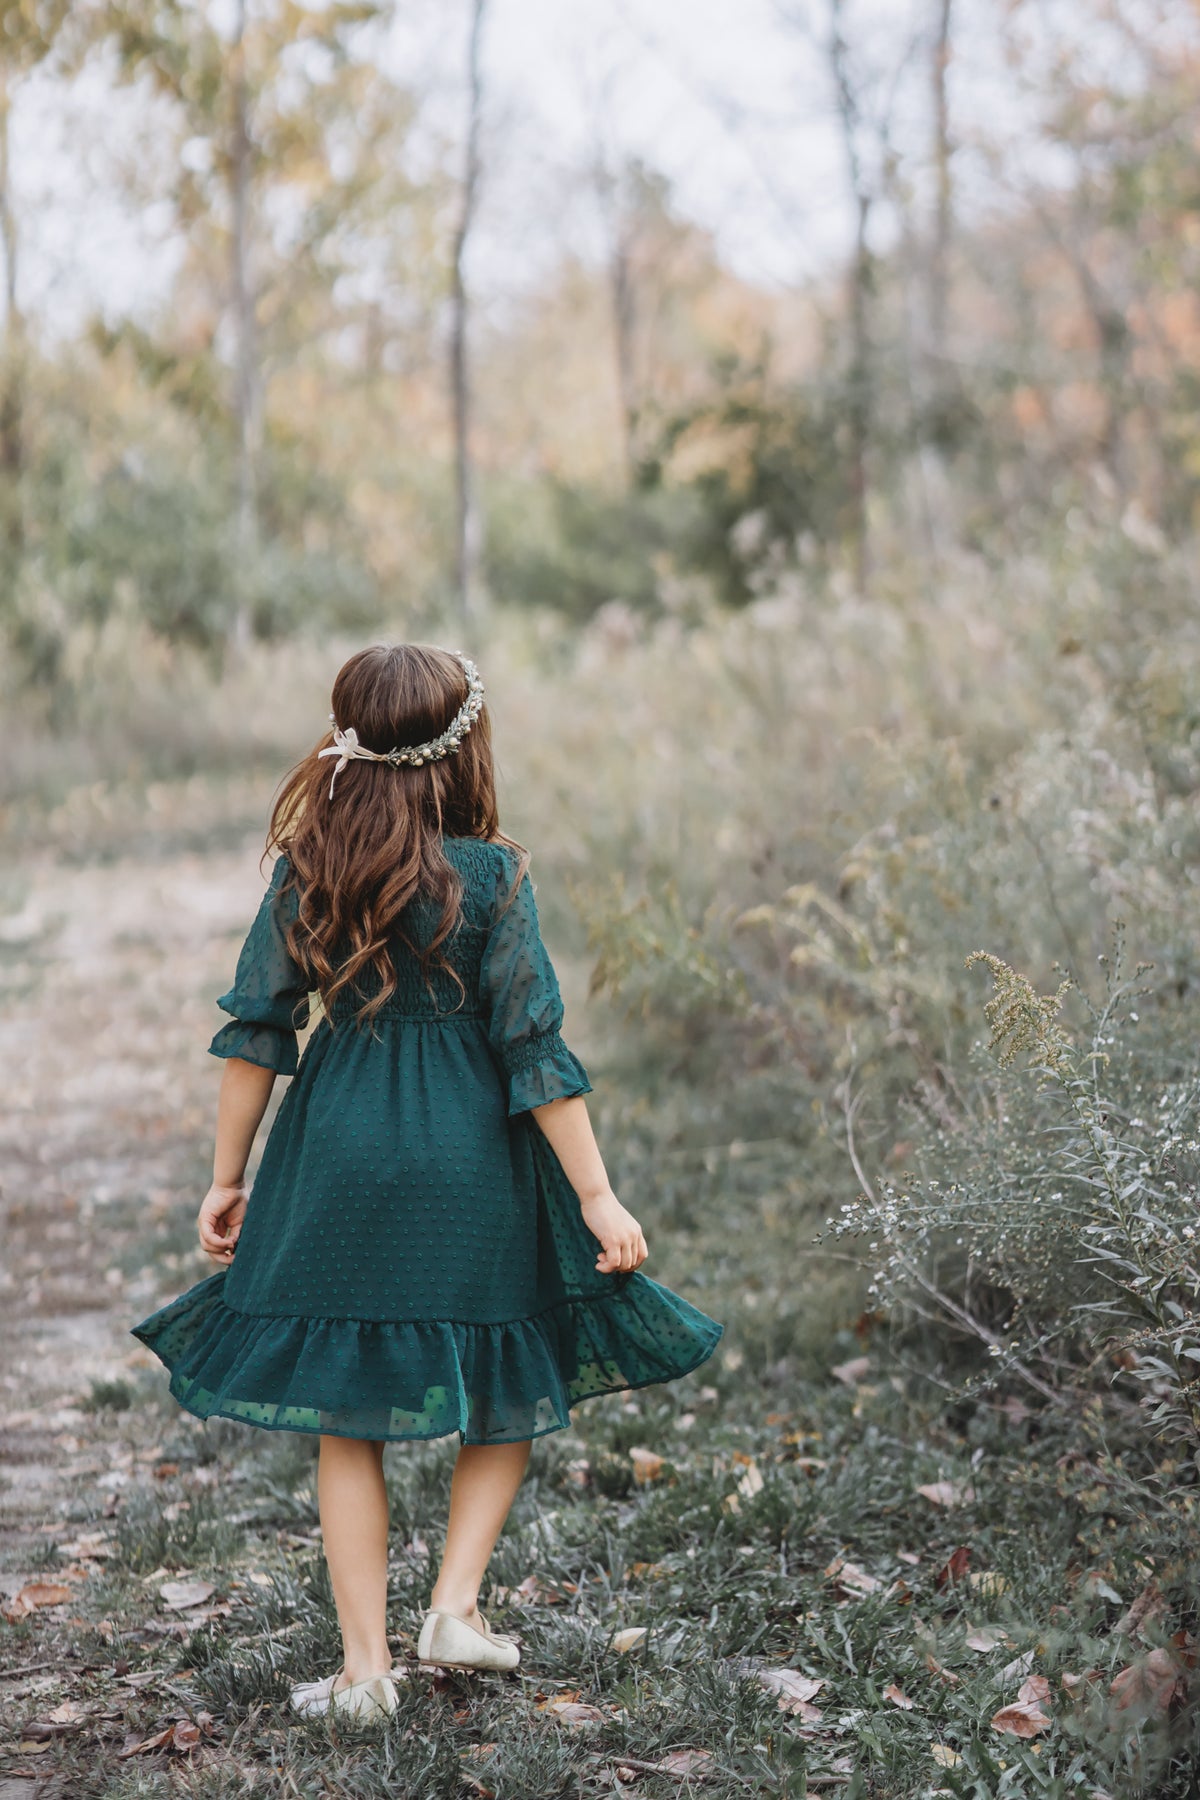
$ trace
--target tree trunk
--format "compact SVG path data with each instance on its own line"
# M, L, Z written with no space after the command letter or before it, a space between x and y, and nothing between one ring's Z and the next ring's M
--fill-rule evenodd
M11 190L9 113L10 99L4 72L0 67L0 250L4 264L4 322L0 367L0 535L15 562L25 542L21 488L25 462L24 423L24 370L25 348L23 322L19 307L17 283L18 249Z
M235 413L237 440L237 593L233 624L234 648L244 649L249 640L251 621L246 579L253 576L259 545L258 478L263 426L261 381L258 364L255 296L249 267L250 205L252 145L250 136L248 91L245 69L245 39L247 0L237 0L231 67L231 129L230 184L231 220L231 289L235 331Z
M950 162L951 152L947 78L951 49L951 24L952 0L937 0L938 17L931 66L934 135L935 215L929 267L929 319L932 356L939 361L944 358L949 314L949 249L952 230L953 198Z
M848 177L855 210L855 240L851 264L849 308L850 356L847 384L852 551L856 584L865 593L870 574L870 551L868 533L868 459L873 419L872 364L869 309L873 279L873 263L867 237L873 197L868 187L859 150L859 108L849 67L848 51L843 32L843 0L831 0L831 27L829 54Z
M460 616L465 625L474 620L482 605L482 523L478 509L471 449L471 389L469 359L469 299L465 275L465 259L476 207L480 175L480 130L482 106L481 39L487 0L473 0L468 52L468 101L466 141L459 216L452 245L450 369L453 414L456 503L455 579Z

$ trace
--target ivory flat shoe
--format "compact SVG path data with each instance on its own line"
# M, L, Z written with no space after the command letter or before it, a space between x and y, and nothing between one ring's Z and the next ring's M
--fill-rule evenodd
M478 1615L482 1629L477 1629L456 1615L431 1609L425 1615L419 1635L417 1657L420 1664L455 1668L489 1670L511 1670L519 1664L520 1649L511 1638L493 1632L482 1614Z
M305 1717L317 1717L330 1712L363 1720L382 1720L395 1712L398 1702L394 1676L390 1674L372 1677L334 1691L334 1684L341 1670L317 1682L296 1684L291 1690L290 1701L294 1710Z

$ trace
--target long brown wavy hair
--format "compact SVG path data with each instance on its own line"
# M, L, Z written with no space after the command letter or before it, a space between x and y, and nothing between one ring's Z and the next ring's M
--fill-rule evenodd
M331 730L285 778L271 814L266 850L285 853L292 868L287 881L298 893L298 914L288 930L288 948L321 995L327 1016L333 999L343 993L355 999L354 1022L370 1021L398 986L388 941L398 938L417 954L427 986L434 966L447 971L465 999L465 987L442 948L460 923L462 880L444 853L442 837L472 837L502 843L519 853L510 899L528 865L529 853L499 830L489 714L486 704L456 753L421 766L380 764L355 758L338 775L330 797L331 758L318 760L318 752L334 744ZM433 645L374 645L355 654L340 669L332 689L332 718L343 731L353 727L361 744L379 753L424 742L443 733L467 696L467 675L456 655ZM405 909L419 897L441 904L440 918L432 937L418 949L404 921Z

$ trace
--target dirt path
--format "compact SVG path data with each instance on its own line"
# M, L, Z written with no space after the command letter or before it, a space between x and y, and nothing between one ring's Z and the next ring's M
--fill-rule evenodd
M95 1383L118 1383L155 1359L129 1336L129 1324L213 1268L198 1251L146 1261L148 1244L199 1198L218 1066L202 1052L219 1019L212 998L231 977L234 955L261 892L255 839L235 851L72 868L46 855L19 870L21 908L0 917L0 1066L5 1070L0 1138L0 1595L14 1593L28 1575L37 1546L88 1501L111 1494L122 1473L110 1426L81 1406Z

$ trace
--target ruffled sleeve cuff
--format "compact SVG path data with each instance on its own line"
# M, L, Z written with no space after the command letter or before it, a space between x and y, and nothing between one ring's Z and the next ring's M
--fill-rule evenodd
M557 1099L570 1097L592 1091L592 1086L582 1063L567 1047L557 1030L531 1036L522 1043L508 1048L504 1057L509 1089L508 1115L512 1116Z
M217 1031L210 1044L209 1053L222 1058L238 1058L287 1076L295 1074L299 1061L297 1032L269 1025L249 1023L234 1019Z

